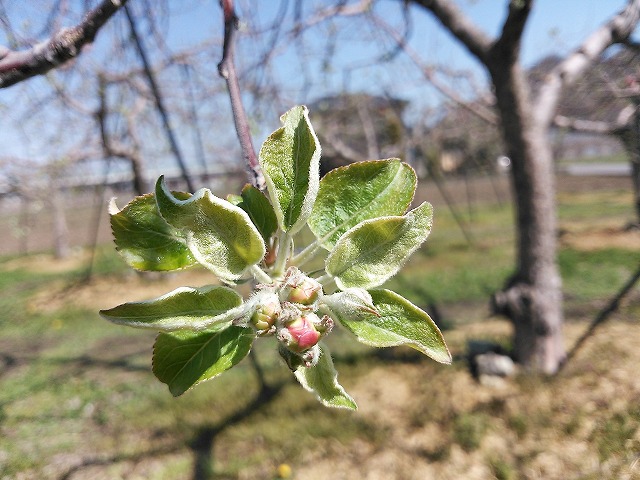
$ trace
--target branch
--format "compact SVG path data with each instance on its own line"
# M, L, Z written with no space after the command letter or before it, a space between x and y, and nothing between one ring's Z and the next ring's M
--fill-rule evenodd
M318 24L330 18L339 17L344 17L357 16L371 11L373 4L373 0L360 0L359 2L352 4L347 4L347 1L341 0L337 4L318 11L311 17L307 19L304 23L298 21L294 27L293 32L294 36L296 36L303 30ZM300 10L297 16L299 17Z
M513 65L517 60L520 48L522 35L531 11L532 0L523 0L519 1L511 1L509 4L509 13L503 25L501 34L491 49L491 55L494 60L502 64L506 61L509 65Z
M49 71L78 56L84 46L93 42L97 33L104 25L120 8L126 4L127 0L103 0L101 4L94 9L88 12L81 23L75 27L62 29L49 39L34 46L30 50L18 51L12 51L0 45L0 88L5 88L37 75L45 74Z
M353 149L347 145L329 129L323 132L323 134L327 139L329 144L334 148L336 152L344 158L352 162L357 162L362 161L367 159L366 157Z
M437 90L451 101L492 125L497 125L499 121L494 111L489 107L477 102L470 102L461 96L459 90L452 86L451 82L444 82L439 80L436 74L436 67L424 64L416 51L412 49L402 36L386 22L376 15L372 15L371 18L375 25L385 31L391 36L398 46L409 58L421 72L424 78ZM448 77L454 76L450 72L446 72Z
M575 132L601 134L610 134L614 135L619 134L630 129L635 109L633 106L630 105L621 110L614 122L598 121L585 120L568 117L561 115L556 115L553 120L554 126L567 129Z
M126 5L124 9L130 26L131 34L139 56L143 65L145 74L147 78L158 111L161 117L163 125L170 147L179 166L183 178L189 191L194 193L195 189L190 177L186 165L169 120L169 114L164 105L164 101L149 62L147 53L142 40L138 34L135 21L128 7Z
M265 190L265 180L254 148L248 119L243 105L239 83L234 61L234 46L235 34L238 24L238 18L235 12L233 0L220 0L223 9L224 19L224 39L222 60L218 65L218 70L221 77L226 79L236 131L241 147L243 158L251 174L251 182L257 189Z
M536 113L540 120L546 124L551 122L563 88L571 84L608 48L616 43L622 43L627 40L640 21L640 0L629 0L625 8L586 38L584 42L551 71L546 80L542 85L538 95Z
M483 63L486 63L486 58L492 45L492 40L482 31L454 4L449 0L411 0L416 4L430 11L469 51Z

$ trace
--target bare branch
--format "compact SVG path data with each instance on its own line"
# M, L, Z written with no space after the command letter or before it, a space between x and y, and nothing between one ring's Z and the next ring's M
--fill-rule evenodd
M604 134L619 134L630 129L635 111L635 107L630 105L621 110L614 122L598 121L585 120L572 118L560 115L556 115L553 120L554 126L567 129L572 131L585 133Z
M505 62L512 66L517 60L521 42L522 35L530 13L533 0L522 0L520 1L511 1L509 4L509 12L503 26L501 34L491 49L491 55L494 61Z
M130 26L132 37L141 60L143 64L145 74L149 83L157 108L162 120L164 129L172 151L181 171L184 180L189 191L193 192L195 189L188 173L187 167L179 147L169 120L169 115L164 105L163 97L158 86L147 55L143 42L137 32L136 23L128 7L126 5L124 9Z
M323 134L327 139L329 144L343 157L348 160L352 162L357 162L366 160L367 158L363 155L353 149L343 142L331 129L328 129L323 132Z
M104 0L96 8L88 12L81 23L75 27L62 29L51 38L34 46L30 50L18 51L13 51L0 46L0 88L5 88L37 75L43 74L77 56L85 45L93 42L97 33L116 12L127 3L127 0Z
M539 119L544 124L549 124L552 120L563 88L572 83L584 72L586 68L608 48L616 43L622 43L627 40L640 21L640 0L629 0L626 7L589 36L578 48L552 70L539 91L536 112Z
M228 89L236 131L242 150L242 155L251 175L251 183L257 188L264 190L265 182L253 144L247 115L243 105L239 83L234 61L234 47L235 33L237 29L238 18L235 12L233 0L220 0L223 9L224 19L224 34L223 56L218 68L220 76L225 79Z
M371 18L375 25L385 31L396 42L398 46L409 58L421 72L424 78L443 95L451 101L492 125L498 125L498 120L497 115L490 107L486 107L478 102L470 102L466 99L461 97L458 90L452 87L450 83L441 81L438 77L436 67L429 65L425 65L417 52L413 50L401 35L385 21L376 15L372 15ZM452 76L452 73L447 72L447 76Z
M486 64L486 58L493 43L491 39L481 30L453 3L449 0L410 0L414 3L430 11L469 51L482 62Z
M344 17L357 16L370 11L373 5L373 0L362 0L359 2L352 4L348 4L343 0L336 3L337 4L318 11L304 23L298 22L294 28L294 34L297 34L304 29L311 27L328 19L339 16ZM299 19L301 15L297 15Z

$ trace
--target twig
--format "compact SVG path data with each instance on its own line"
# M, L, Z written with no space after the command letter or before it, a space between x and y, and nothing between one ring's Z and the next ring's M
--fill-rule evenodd
M127 5L124 8L130 27L132 38L134 41L138 54L143 64L145 74L147 78L158 111L161 117L164 129L172 151L181 171L184 180L189 191L193 192L195 189L190 177L183 157L179 147L169 120L169 115L164 105L164 101L149 62L145 47L141 38L138 34L135 21Z
M44 74L77 56L85 45L93 42L97 33L108 20L122 7L126 5L127 0L104 0L96 8L88 12L80 24L74 27L62 29L49 39L23 51L13 51L0 46L0 88L5 88L37 75Z
M257 188L263 190L265 186L265 182L253 144L248 119L243 105L237 73L234 62L234 42L238 24L238 18L235 12L233 0L221 0L220 3L222 7L224 16L224 38L222 59L218 65L218 70L221 77L225 79L227 84L236 131L241 146L243 158L250 173L251 183Z

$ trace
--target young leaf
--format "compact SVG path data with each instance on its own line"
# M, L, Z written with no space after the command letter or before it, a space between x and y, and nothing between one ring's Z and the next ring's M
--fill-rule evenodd
M348 395L344 389L337 381L337 372L334 367L330 354L326 346L321 343L319 345L321 352L318 362L315 366L309 367L302 365L298 366L294 372L295 377L306 390L315 394L319 401L326 406L356 410L357 406L352 397Z
M108 310L101 310L100 315L104 318L115 323L140 328L147 328L164 331L171 331L180 329L201 330L211 328L212 325L228 323L241 313L239 308L242 304L242 297L232 289L220 286L209 286L200 288L182 287L153 300L126 303Z
M417 182L416 174L409 165L397 159L388 159L353 163L349 165L332 170L321 179L317 198L308 221L309 227L319 240L320 245L328 250L332 250L340 236L362 221L378 217L400 215L405 213L413 198Z
M232 326L220 331L207 331L203 332L181 331L159 334L154 345L153 362L153 372L160 381L167 384L171 393L175 396L180 395L195 385L218 375L229 369L238 363L249 353L255 334L253 330L247 327Z
M198 264L186 244L186 238L179 231L172 227L159 215L153 193L142 196L136 197L120 211L112 199L109 207L111 227L117 249L129 266L136 269L146 271L168 271L181 269ZM190 194L175 192L176 197L183 199L188 198Z
M319 303L319 308L322 313L326 313L333 318L340 318L359 319L368 317L370 315L378 315L372 300L371 296L368 291L360 288L350 288L343 291L339 291L329 295L324 295Z
M303 227L310 213L318 191L319 175L320 145L308 118L308 109L304 106L297 106L285 113L281 118L283 126L271 134L263 144L259 153L259 162L264 173L268 191L279 224L282 230L293 234Z
M407 345L416 349L436 361L447 364L451 363L451 356L440 331L428 314L404 298L394 292L383 289L369 290L378 315L371 314L354 318L350 318L346 316L337 316L340 323L356 335L359 341L368 345L379 347L387 347L401 345Z
M211 270L221 279L231 281L240 277L246 268L259 262L265 254L265 247L262 237L244 210L215 196L207 189L201 189L187 200L179 200L168 189L161 176L156 183L156 200L160 214L172 226L182 230L186 237L188 247L198 262Z
M348 231L340 238L335 247L326 260L326 271L336 279L336 283L340 289L355 287L370 289L378 286L397 273L407 259L426 239L431 231L432 221L432 206L427 201L403 216L382 217L362 222Z
M277 219L273 208L268 199L261 191L247 183L243 189L241 195L229 195L227 199L235 205L243 209L249 216L251 220L263 237L267 244L278 227Z

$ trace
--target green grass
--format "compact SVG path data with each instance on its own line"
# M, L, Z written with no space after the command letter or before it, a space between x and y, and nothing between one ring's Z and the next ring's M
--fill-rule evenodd
M192 468L194 440L204 427L215 433L212 468L219 478L270 478L280 463L295 464L356 449L365 442L373 453L389 446L393 428L379 420L398 413L393 408L363 415L321 408L312 395L300 390L267 341L255 347L270 386L282 385L274 402L268 402L238 419L233 416L252 402L259 390L249 361L176 399L152 375L150 365L154 333L120 327L99 319L95 309L76 301L74 292L89 288L77 283L88 267L82 262L66 270L47 269L11 256L0 260L0 478L13 478L25 472L38 479L52 461L64 457L106 459L101 472L114 478L126 475L126 460L134 463L148 451L163 450L154 457L154 473L145 478L188 478ZM404 413L408 434L437 423L444 433L437 443L417 452L432 462L449 462L452 445L476 454L496 479L520 478L522 459L482 451L484 439L502 424L505 432L520 442L544 437L555 429L567 439L581 432L589 415L578 410L555 426L551 409L513 411L504 400L462 407L451 399L483 388L475 385L466 393L460 391L469 381L462 361L447 369L431 362L417 363L413 356L380 358L370 356L372 349L354 342L350 336L339 329L327 340L339 367L341 384L363 391L362 379L377 369L408 376L412 400ZM458 324L479 321L485 314L489 294L501 287L514 268L512 213L510 206L477 205L470 228L474 243L468 244L446 207L437 208L434 230L424 247L411 258L403 272L387 284L420 306L463 304L473 313ZM567 300L573 302L602 302L612 296L640 262L640 252L606 247L589 252L564 247L558 256ZM614 459L627 449L639 450L635 442L640 417L634 409L621 410L596 421L590 442L602 462ZM562 196L560 221L583 222L587 229L602 220L623 219L630 206L616 192L597 192L591 195ZM97 251L92 269L97 281L121 282L129 271L108 244ZM552 386L541 381L523 379L514 387L526 398ZM624 361L624 355L607 350L597 359L609 362ZM606 367L590 366L599 377L607 372ZM159 295L167 285L157 283Z

